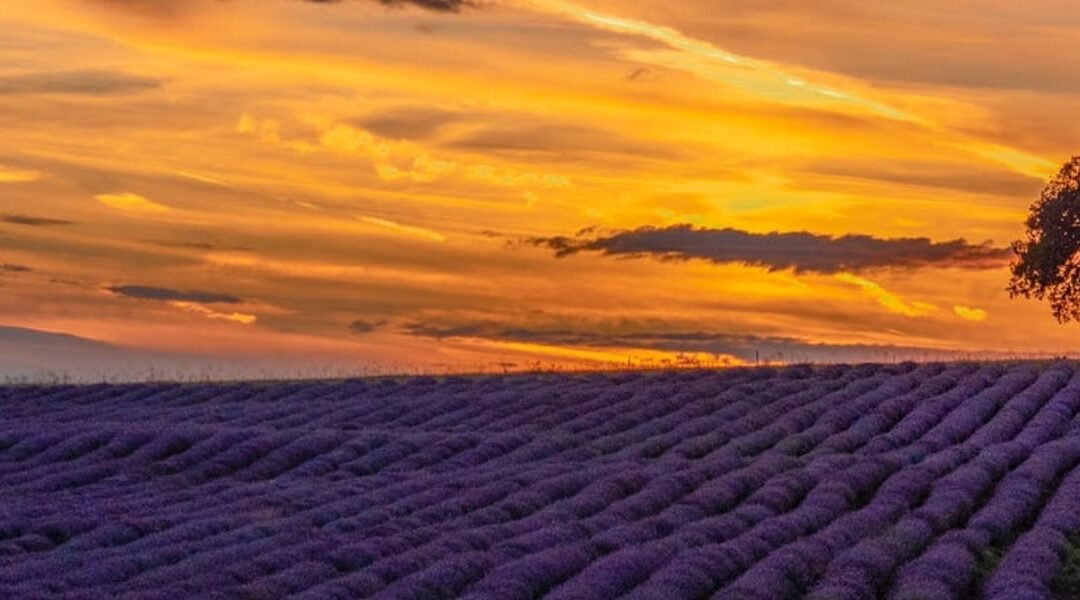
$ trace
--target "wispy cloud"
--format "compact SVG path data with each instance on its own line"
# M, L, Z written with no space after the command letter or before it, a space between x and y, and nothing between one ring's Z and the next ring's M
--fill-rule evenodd
M401 224L395 221L371 216L362 216L357 219L368 224L386 229L409 236L425 239L441 243L447 240L446 236L438 232L420 227Z
M623 349L622 356L634 355L633 349L640 349L679 353L701 353L733 357L750 363L759 358L766 360L782 357L787 360L801 360L831 362L844 362L876 360L944 358L954 355L950 351L912 346L830 343L816 343L793 337L769 336L701 330L687 330L668 327L658 328L639 328L623 322L619 327L606 327L603 331L593 328L550 328L482 321L441 323L429 321L419 321L405 325L405 331L411 335L436 339L478 339L512 343L563 347Z
M962 319L975 322L981 322L986 320L989 316L987 310L958 305L953 307L954 313Z
M162 81L115 71L97 70L79 70L72 71L38 72L0 77L0 95L33 94L111 95L156 89L162 85Z
M908 301L896 294L887 290L877 283L865 278L848 273L839 273L834 276L837 280L856 286L890 312L909 317L924 317L934 314L939 310L937 306L922 301Z
M32 170L20 169L9 167L4 165L0 165L0 183L24 183L38 180L41 176L40 172Z
M111 208L122 212L146 214L159 214L167 212L171 210L168 206L155 202L137 194L131 193L118 193L114 194L100 194L95 197L99 202Z
M134 15L159 19L175 18L195 9L196 2L189 0L91 0L96 5L126 12ZM368 2L373 2L389 7L415 6L429 11L449 13L456 13L466 7L475 6L471 0L364 0ZM347 0L298 0L305 3L322 5L344 4Z
M970 244L962 239L936 243L926 238L877 238L869 235L853 234L838 237L802 232L753 233L731 228L719 229L699 228L685 223L662 228L646 227L588 238L591 231L586 230L573 237L560 236L526 238L518 243L551 249L558 258L585 252L597 252L607 256L651 257L667 261L699 259L717 263L739 263L766 268L771 271L791 269L798 273L831 274L889 268L910 269L925 267L998 268L1008 263L1012 250L987 244Z
M210 319L228 321L248 325L254 324L257 320L257 315L233 311L220 311L205 305L210 304L240 304L245 300L233 295L199 291L184 291L148 286L129 285L108 287L106 290L120 296L138 299L164 302L173 307L201 315Z
M385 283L433 286L453 286L465 284L469 280L457 274L423 269L408 269L379 265L326 263L313 261L276 259L251 253L221 252L211 252L202 257L206 264L220 271L235 271L246 275L271 274L302 280L345 281L377 281Z
M195 250L207 252L250 252L252 248L244 246L223 246L208 242L202 242L162 241L155 241L154 244L167 248L171 248Z
M538 188L551 189L568 187L572 182L564 175L523 168L495 161L481 162L456 156L441 155L422 145L407 140L386 138L361 128L346 124L320 124L320 130L314 138L284 135L282 122L271 118L260 118L248 113L243 113L234 128L239 133L250 135L264 143L276 145L306 157L322 150L345 156L354 156L368 162L379 179L388 182L428 184L447 179L505 188Z
M16 225L32 227L41 227L64 226L75 224L73 221L59 219L31 216L19 214L5 214L0 216L0 222Z
M357 319L353 321L349 326L349 330L353 333L358 334L365 334L374 332L386 324L385 320L374 321Z
M891 97L857 80L838 77L834 74L814 71L734 53L703 39L692 37L672 27L597 11L566 0L510 0L516 4L567 18L600 30L649 40L664 45L659 48L617 48L620 58L638 63L689 72L700 78L736 88L756 97L772 102L829 109L845 113L855 111L908 123L938 136L945 145L998 164L1018 173L1040 179L1052 175L1057 168L1054 162L1033 153L976 138L962 131L952 131L928 113L921 114L906 107L917 97L897 94Z
M170 301L170 305L184 310L202 315L210 319L228 321L248 325L253 324L257 322L257 316L251 314L236 312L223 312L217 311L197 303L180 301Z
M242 303L243 299L233 295L199 291L181 291L172 289L149 286L133 285L107 287L107 290L115 294L132 298L153 300L198 303L211 303L234 304Z
M463 8L469 6L474 6L474 3L469 0L373 0L385 6L404 6L413 5L428 10L439 12L457 12ZM339 4L345 0L302 0L306 2L316 4Z
M641 62L689 71L705 79L716 80L777 101L812 105L835 104L860 109L899 120L918 121L918 117L865 95L856 90L838 89L835 85L808 79L808 74L774 63L734 53L704 40L691 37L671 27L597 11L563 0L519 0L518 3L542 11L556 14L604 31L648 39L664 45L667 49L635 50L623 50L624 57Z
M178 176L205 184L218 186L227 187L227 183L219 179L198 173L181 170L174 170L173 173Z

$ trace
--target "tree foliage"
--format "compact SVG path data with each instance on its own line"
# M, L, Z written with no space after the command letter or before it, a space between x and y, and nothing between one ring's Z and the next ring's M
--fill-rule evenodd
M1080 321L1080 155L1067 162L1042 192L1040 199L1033 205L1026 223L1026 239L1014 242L1012 246L1016 256L1011 266L1012 276L1008 288L1011 297L1021 296L1041 300L1049 300L1054 317L1060 322Z

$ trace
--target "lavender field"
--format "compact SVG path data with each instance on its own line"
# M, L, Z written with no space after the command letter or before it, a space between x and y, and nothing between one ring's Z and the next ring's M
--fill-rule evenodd
M1080 368L1063 363L878 365L766 368L690 372L460 377L245 384L167 384L0 388L0 589L4 598L451 598L562 599L795 598L834 599L1033 598L1076 597L1080 497Z

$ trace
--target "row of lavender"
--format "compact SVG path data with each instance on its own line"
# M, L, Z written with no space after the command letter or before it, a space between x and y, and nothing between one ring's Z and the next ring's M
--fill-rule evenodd
M159 597L614 598L873 598L1052 597L1060 583L1065 551L1080 528L1080 372L1062 365L879 365L693 372L386 380L286 384L109 386L0 389L0 587L14 597Z

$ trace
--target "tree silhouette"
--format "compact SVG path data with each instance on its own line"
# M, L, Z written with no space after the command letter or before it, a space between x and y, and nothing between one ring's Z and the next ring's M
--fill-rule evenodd
M1016 256L1011 266L1012 275L1008 288L1011 297L1021 296L1041 300L1049 300L1054 317L1062 323L1074 320L1080 321L1080 155L1068 161L1044 189L1039 200L1033 205L1026 221L1027 238L1011 244Z

